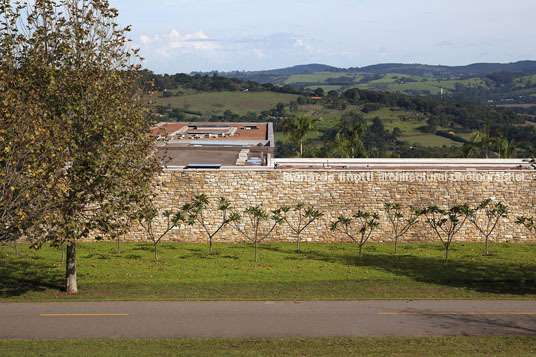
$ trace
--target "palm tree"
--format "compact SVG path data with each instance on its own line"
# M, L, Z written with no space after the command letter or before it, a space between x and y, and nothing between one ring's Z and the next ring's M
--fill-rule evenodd
M284 132L288 134L291 140L295 146L299 146L299 154L301 158L303 155L303 141L306 135L310 132L316 130L316 126L315 123L322 119L305 116L304 114L300 114L300 115L294 118L290 118L286 119L283 123L283 128Z
M498 154L499 158L511 158L515 154L517 150L517 146L513 139L509 140L503 136L502 132L498 131L497 135L494 139L493 141L498 151Z
M357 118L352 118L349 120L341 120L337 126L338 131L335 138L336 150L341 156L354 158L357 157L366 157L366 153L360 137L364 135L367 129L365 123Z
M475 133L471 139L471 142L476 142L476 140L479 140L479 144L482 151L484 151L485 155L486 158L490 158L488 156L489 147L490 145L493 141L492 137L490 135L489 129L490 129L488 124L486 124L481 131Z

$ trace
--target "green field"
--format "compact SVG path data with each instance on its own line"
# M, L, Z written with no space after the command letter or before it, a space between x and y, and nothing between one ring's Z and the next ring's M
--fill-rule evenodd
M422 91L427 90L433 95L439 95L442 88L447 91L454 91L457 83L470 87L487 86L482 78L454 79L439 79L395 73L386 74L380 79L374 80L364 83L358 83L364 75L351 72L319 72L305 75L295 75L289 76L285 83L290 85L298 83L309 83L308 89L315 89L319 87L326 91L333 90L339 90L344 86L338 85L329 85L328 79L341 78L352 78L354 83L348 87L375 90L385 90L395 92L404 92L410 90ZM524 79L518 79L516 83L520 84L524 81L532 81L533 77L524 77ZM403 81L410 78L413 81Z
M287 104L299 97L296 95L283 93L269 92L210 92L208 93L189 94L164 98L160 97L155 99L155 103L165 106L201 112L204 116L217 115L222 115L225 110L231 110L234 114L244 115L250 112L260 113L262 111L273 109L279 103Z
M0 340L1 354L5 356L76 356L95 355L115 356L119 355L132 356L295 356L348 356L352 355L369 356L466 356L471 355L494 356L534 356L536 337L462 337L423 337L401 338L283 338L261 339L125 339L57 340Z
M379 108L381 109L364 114L363 115L370 125L375 117L380 117L386 130L391 131L396 127L402 130L402 135L398 140L412 144L419 144L423 146L435 147L450 146L462 146L462 143L454 141L450 139L432 134L423 134L418 128L426 125L427 117L421 114L399 109L393 110L390 108ZM321 139L321 134L320 130L325 129L333 128L337 125L342 113L354 110L359 111L363 108L351 106L344 111L326 110L318 105L303 105L299 107L299 111L309 116L320 117L323 119L316 123L317 131L310 133L306 136L306 140L313 141L317 141ZM281 140L283 142L287 142L287 136L281 132L275 132L275 141ZM450 131L453 128L444 128L438 127L438 130ZM470 137L471 133L459 134L466 138ZM410 120L403 120L404 117Z
M22 255L16 256L11 246L0 247L0 301L42 301L151 300L331 300L386 299L536 299L536 286L534 280L536 244L499 243L490 245L491 256L483 256L483 243L454 243L451 249L449 264L444 262L444 250L441 244L409 243L399 245L399 254L395 255L391 243L369 244L364 247L362 260L357 260L357 246L349 243L315 244L302 244L302 253L297 254L293 243L261 244L259 262L255 264L253 247L248 244L216 244L212 255L208 254L208 244L166 243L159 247L159 263L154 262L152 245L147 243L123 243L121 255L116 254L116 245L112 242L80 243L77 247L78 277L80 293L73 297L62 292L64 269L59 249L46 246L37 252L21 245Z
M400 140L407 142L411 144L419 144L423 146L434 147L442 147L443 145L450 146L462 146L463 144L459 142L454 141L448 138L443 137L432 134L418 134L420 135L402 136L401 135Z
M326 80L333 78L338 78L342 77L347 78L351 78L355 80L359 80L362 76L358 75L354 73L334 72L318 72L313 74L293 75L289 76L289 78L284 83L289 85L297 83L311 83L326 84Z

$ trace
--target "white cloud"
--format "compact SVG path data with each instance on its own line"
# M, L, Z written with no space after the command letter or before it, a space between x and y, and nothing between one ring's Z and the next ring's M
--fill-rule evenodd
M179 52L187 53L200 52L209 52L220 48L220 46L216 40L212 39L201 30L193 33L180 34L175 28L169 34L163 35L156 35L152 36L142 35L139 38L143 52L155 53L161 56L168 57Z
M296 48L301 48L307 51L308 52L314 52L314 50L311 46L300 39L296 39L293 46Z
M253 49L253 52L255 56L259 58L263 58L264 56L264 52L262 50L258 49Z

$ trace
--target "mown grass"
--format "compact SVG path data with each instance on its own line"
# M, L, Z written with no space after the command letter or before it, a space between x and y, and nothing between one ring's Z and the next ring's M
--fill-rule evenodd
M0 340L0 347L2 356L78 356L93 355L106 356L110 355L141 356L310 356L348 356L352 355L369 356L462 356L472 355L493 356L533 356L536 352L536 337L459 337L366 338L284 338L262 339L123 339L111 340L107 339L75 340Z
M366 299L523 299L536 297L536 244L507 243L493 244L490 256L484 256L482 244L472 243L457 243L452 246L449 263L444 263L444 250L440 244L411 243L402 244L397 255L393 254L393 245L389 243L370 244L365 246L362 260L358 260L356 246L349 243L305 244L300 254L295 253L295 245L291 243L261 244L259 262L255 264L252 245L243 244L216 244L214 254L208 255L208 246L203 244L165 243L159 249L159 263L154 262L152 246L146 243L123 244L122 254L116 254L114 242L99 243L81 243L77 246L79 295L71 296L62 292L64 272L60 251L47 246L36 252L23 245L21 256L16 256L11 247L1 247L0 252L0 301L111 300L343 300Z
M267 92L211 92L207 93L201 93L176 96L155 99L156 103L165 106L169 105L174 108L188 109L200 112L204 115L221 115L227 110L231 110L234 114L244 115L250 112L260 113L261 111L273 109L279 103L287 104L299 97L296 95L283 93Z

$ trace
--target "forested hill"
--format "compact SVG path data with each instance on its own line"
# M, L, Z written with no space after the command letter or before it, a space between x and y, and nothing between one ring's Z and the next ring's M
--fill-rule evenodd
M498 72L503 72L520 73L524 75L532 75L536 74L536 61L527 60L511 63L477 63L464 66L452 66L413 64L391 63L379 64L362 67L339 68L331 66L319 64L313 64L301 65L285 68L260 71L240 71L218 72L219 75L231 78L235 78L247 81L251 80L260 83L271 83L277 85L289 84L289 76L309 75L317 73L325 73L353 75L385 75L394 73L417 76L428 78L463 78L484 76ZM216 72L193 72L192 75L198 74L203 75L211 75Z
M219 75L242 79L260 75L294 75L311 74L319 72L356 72L374 74L379 74L398 73L412 75L436 77L456 76L483 76L497 72L515 72L530 75L536 74L536 61L528 60L509 63L476 63L463 66L452 66L436 65L414 64L392 63L378 64L361 67L340 68L321 64L314 64L300 65L284 68L259 71L241 71L219 72ZM210 75L216 72L192 72L192 74Z
M372 74L380 74L397 73L420 76L425 76L441 78L446 77L470 77L483 76L497 72L509 72L522 73L526 75L531 75L536 74L536 61L519 61L519 62L503 64L499 63L477 63L464 66L451 66L412 64L402 64L398 63L384 64L380 64L363 67L348 68L348 71L371 73Z

